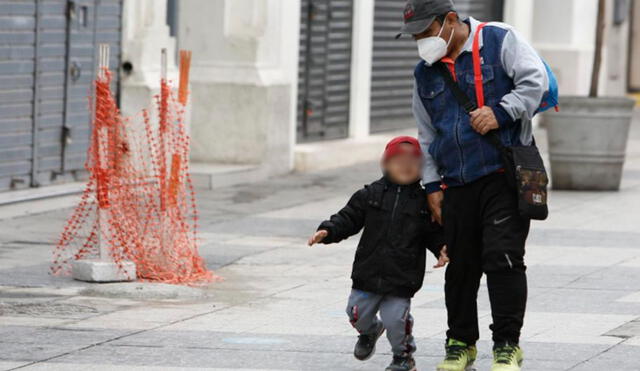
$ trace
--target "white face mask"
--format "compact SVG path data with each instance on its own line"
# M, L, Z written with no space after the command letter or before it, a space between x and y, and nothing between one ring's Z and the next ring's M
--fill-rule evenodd
M440 37L446 24L446 18L438 35L421 39L417 41L417 44L420 57L430 66L441 59L446 56L448 47L453 37L455 29L452 30L449 40L447 41Z

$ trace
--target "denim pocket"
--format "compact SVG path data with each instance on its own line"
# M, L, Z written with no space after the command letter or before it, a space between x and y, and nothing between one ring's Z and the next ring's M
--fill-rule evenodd
M489 106L496 104L494 101L495 94L494 89L494 85L493 81L495 77L494 74L493 67L488 65L481 66L483 81L483 89L485 104ZM468 96L473 98L474 101L477 101L476 93L475 80L475 75L473 71L466 73L465 77L465 81L467 85L467 92Z
M444 106L444 95L445 85L442 79L435 80L435 79L424 85L419 85L418 93L425 105L430 116L433 116L435 111L442 109Z

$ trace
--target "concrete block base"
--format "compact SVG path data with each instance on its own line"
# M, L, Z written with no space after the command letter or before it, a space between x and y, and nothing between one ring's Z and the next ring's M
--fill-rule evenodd
M77 280L81 281L101 283L106 282L113 282L132 281L136 279L136 268L134 263L130 261L123 261L121 267L110 261L96 260L77 260L72 263L72 277Z

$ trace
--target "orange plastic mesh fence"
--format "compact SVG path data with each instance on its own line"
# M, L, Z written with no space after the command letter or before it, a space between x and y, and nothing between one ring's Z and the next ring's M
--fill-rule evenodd
M78 204L64 228L58 243L54 249L51 270L53 274L69 274L73 260L94 258L114 261L121 267L124 260L134 261L139 279L182 284L206 283L216 278L206 267L204 261L198 252L198 218L194 190L189 173L189 140L184 123L188 70L189 58L181 58L180 101L176 98L168 81L161 80L161 92L156 98L156 105L131 118L122 118L110 90L111 74L107 69L95 80L95 115L86 165L89 175L89 180Z

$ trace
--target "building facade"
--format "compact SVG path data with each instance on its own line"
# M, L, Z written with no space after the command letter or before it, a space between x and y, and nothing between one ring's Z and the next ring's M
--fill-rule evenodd
M313 164L342 165L358 159L358 149L374 144L363 156L376 156L385 133L414 128L411 112L412 71L418 60L416 44L409 38L395 40L394 36L402 23L403 0L0 0L0 12L10 15L0 20L0 191L33 187L81 179L90 125L87 99L94 73L96 44L106 42L112 44L111 65L117 76L114 82L124 115L133 114L152 103L159 86L161 48L167 48L169 55L175 55L178 48L193 50L190 115L193 163L204 171L223 173L225 168L248 171L261 176L316 168ZM594 51L597 0L455 0L459 13L485 20L499 20L512 24L536 47L558 75L562 95L584 95L588 91ZM607 0L604 59L600 87L602 95L623 95L640 89L640 3L632 0ZM175 60L169 60L169 78L176 78Z
M340 153L340 141L350 148L371 142L376 135L414 127L411 108L412 71L418 59L415 43L409 38L395 40L394 36L401 24L404 0L208 0L200 4L196 0L176 3L178 46L194 50L197 75L193 90L192 125L194 136L194 162L254 164L268 169L267 173L313 169L309 161L343 164L358 156L352 152ZM504 21L513 25L536 47L558 75L561 91L564 95L584 95L588 91L594 50L597 0L456 0L456 6L463 17L470 15L482 20ZM607 0L604 60L600 87L602 95L623 95L640 86L640 72L633 68L640 55L639 21L640 6L629 0ZM335 153L345 161L330 161L329 153Z
M119 79L117 75L120 60L122 0L0 0L0 12L3 16L0 20L0 191L39 187L57 183L78 180L84 177L84 164L89 138L89 101L96 62L94 53L98 44L107 43L111 45L110 66L116 72L113 89L117 92Z

